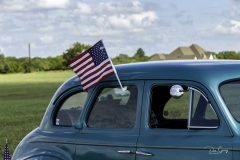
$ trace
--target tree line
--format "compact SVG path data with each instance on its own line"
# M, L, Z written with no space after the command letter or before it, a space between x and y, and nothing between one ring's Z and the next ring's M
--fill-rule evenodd
M65 70L70 69L69 64L70 61L78 55L90 48L92 46L83 44L77 42L72 45L73 46L68 49L60 55L55 57L49 57L45 58L37 57L31 58L27 57L17 58L13 56L11 56L5 57L3 53L0 53L0 74L13 73L29 73L33 71L35 72L40 71L62 70ZM132 57L122 53L115 57L116 58L111 58L113 64L122 64L127 63L142 62L147 61L154 55L150 56L146 56L145 53L142 48L139 48L136 52ZM222 52L217 53L219 54L215 54L218 59L235 59L240 60L240 52L230 51L224 51Z

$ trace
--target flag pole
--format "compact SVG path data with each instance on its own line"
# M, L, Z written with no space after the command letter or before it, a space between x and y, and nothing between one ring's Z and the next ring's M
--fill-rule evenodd
M105 47L105 44L104 47L108 56L109 59L112 66L117 79L119 83L122 90L123 91L127 90L127 88L122 86L122 85L119 78L116 70L115 67L112 62L111 58L109 56ZM101 40L103 44L104 44L102 40Z
M116 70L112 62L110 56L109 58L111 63L115 74L118 81L123 92L124 91L126 90L126 87L123 87L121 83Z

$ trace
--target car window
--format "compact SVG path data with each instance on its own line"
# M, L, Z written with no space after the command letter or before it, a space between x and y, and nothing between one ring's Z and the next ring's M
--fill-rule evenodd
M161 128L178 129L201 128L217 128L219 125L219 120L213 108L199 92L193 91L184 92L183 96L177 99L173 98L169 93L171 86L157 86L153 88L151 94L149 121L150 128Z
M224 84L220 87L220 91L223 99L230 112L235 119L239 122L240 122L240 91L239 93L240 87L240 81L236 81L232 82L229 82Z
M185 94L179 99L170 98L165 105L163 109L163 117L166 119L187 119L188 117L188 108L189 94L188 92Z
M102 89L102 90L98 96L89 115L87 122L87 126L91 128L133 128L135 124L136 117L137 101L138 95L138 91L136 86L128 86L126 91L122 91L120 88L116 87L109 87Z
M213 128L217 128L219 125L219 120L216 113L212 107L210 103L208 103L206 99L198 92L194 91L191 91L192 97L193 102L190 108L190 113L189 111L190 117L189 115L190 119L188 126L188 128L209 128L209 129Z
M77 93L72 95L65 100L62 104L60 108L57 113L55 124L55 125L60 126L73 126L79 118L83 108L85 102L87 97L87 92L80 92L82 93Z

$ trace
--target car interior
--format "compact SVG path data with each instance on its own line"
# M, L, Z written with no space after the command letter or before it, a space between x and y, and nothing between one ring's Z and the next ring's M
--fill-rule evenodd
M199 97L195 110L193 111L192 112L190 124L188 124L188 113L189 99L187 99L185 104L183 105L185 106L179 106L180 105L175 103L175 105L179 105L178 106L177 110L173 105L171 111L166 111L165 108L168 101L173 98L170 94L170 90L171 86L157 86L152 88L151 95L151 101L149 115L149 127L152 128L158 128L179 129L187 129L192 126L192 128L196 129L209 128L215 128L220 125L219 124L219 120L216 115L215 111L213 110L210 112L214 112L214 116L210 117L206 117L206 112L210 111L206 108L209 107L208 103L204 98L203 96L199 96ZM166 118L169 113L167 112L177 113L176 117L171 116L173 117ZM187 108L187 110L185 109L183 108Z

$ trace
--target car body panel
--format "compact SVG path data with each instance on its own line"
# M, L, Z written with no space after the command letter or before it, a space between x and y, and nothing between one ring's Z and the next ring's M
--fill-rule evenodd
M73 160L75 157L75 149L76 137L77 132L75 133L69 133L65 134L57 132L47 132L43 131L38 128L37 128L27 135L19 144L17 148L18 152L14 152L12 159L20 160L27 159L44 159L40 157L51 157L51 159ZM25 151L27 150L28 152Z
M88 96L82 113L77 123L79 126L66 127L54 125L54 113L65 98L69 95L73 93L82 91L80 80L77 76L71 78L61 85L54 95L50 102L39 127L31 132L20 142L13 155L13 159L70 159L74 160L81 159L135 159L139 160L158 159L239 159L240 143L240 124L233 118L222 97L219 88L224 82L235 80L240 80L240 61L230 60L193 60L189 61L172 61L150 62L131 64L117 65L116 69L121 82L125 85L132 84L137 84L139 90L137 112L136 124L133 129L110 129L88 128L86 123L89 112L102 86L119 85L115 75L110 76L88 91ZM189 85L196 88L204 93L209 100L217 114L220 121L220 124L217 129L209 130L204 130L158 129L153 129L148 126L150 98L150 89L153 84L184 85ZM129 154L118 153L118 151L131 151Z

